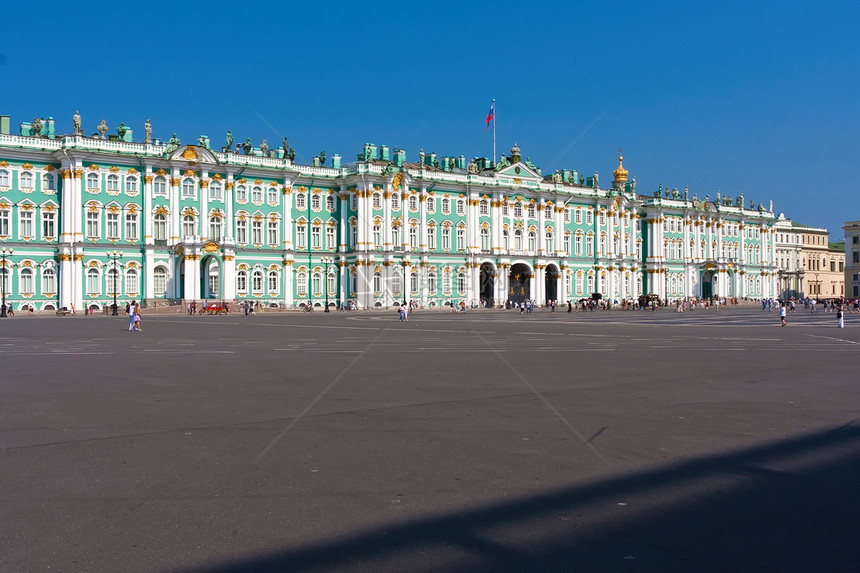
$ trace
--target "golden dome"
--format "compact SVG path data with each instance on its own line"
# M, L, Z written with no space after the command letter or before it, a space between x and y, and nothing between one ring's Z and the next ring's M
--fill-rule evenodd
M627 181L628 175L628 171L622 166L623 157L619 152L618 160L619 164L617 169L613 172L614 176L614 181L617 183L622 183Z

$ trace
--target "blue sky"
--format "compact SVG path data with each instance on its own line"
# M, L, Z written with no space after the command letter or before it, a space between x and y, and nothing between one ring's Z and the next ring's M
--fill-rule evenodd
M798 222L830 229L832 239L841 238L843 221L859 219L857 163L860 119L860 3L740 2L480 2L250 3L222 1L175 3L141 1L134 3L41 3L37 12L24 2L8 5L0 48L0 113L11 115L13 126L37 116L56 118L59 131L71 131L71 115L79 108L88 134L103 117L113 129L122 120L142 139L144 119L151 118L156 138L168 139L174 131L186 143L205 133L220 147L229 128L238 142L246 137L275 146L286 135L303 163L321 151L352 161L364 142L404 148L410 161L416 161L419 148L442 155L490 156L492 137L483 127L491 99L497 98L497 150L506 154L514 142L546 173L565 168L601 175L601 184L610 182L619 146L640 193L649 193L662 184L714 198L718 191L768 204Z

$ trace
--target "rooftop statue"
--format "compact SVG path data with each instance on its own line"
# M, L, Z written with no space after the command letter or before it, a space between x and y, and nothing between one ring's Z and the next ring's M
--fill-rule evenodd
M289 150L288 156L291 162L292 162L295 160L296 154L295 149L291 147Z
M676 200L680 198L680 194L677 188L673 188L672 193L672 198Z
M266 156L269 149L269 147L266 139L263 139L259 147L264 157Z
M634 192L635 191L636 185L636 178L634 175L631 180L631 188Z
M250 138L246 138L246 139L242 147L244 151L245 155L249 155L253 149L253 146L250 140Z
M526 162L526 166L533 170L536 170L536 165L535 165L531 162L529 157L527 157Z
M750 205L749 209L752 210L756 207L755 206L754 200L750 200Z
M326 153L324 150L320 152L319 157L320 165L324 167L327 158L326 157Z
M698 202L698 199L697 194L694 194L693 196L693 200L694 202Z
M684 193L684 200L687 201L689 200L688 186L685 186Z
M556 172L552 174L551 179L553 183L561 183L562 181L562 177L561 173L558 172L560 171L556 171Z
M721 195L720 191L717 191L716 199L715 203L719 205L720 204L722 203Z
M152 128L149 117L147 119L144 126L145 135L144 142L146 144L151 144L152 138Z
M36 117L31 124L31 129L32 135L38 137L41 135L42 127L42 123L40 118Z
M469 174L474 174L478 173L478 167L477 163L473 160L471 160L467 166L467 170Z
M233 136L230 130L229 129L226 135L226 152L230 152L232 148L233 142Z
M771 199L769 202L769 212L773 212L773 202Z
M425 154L422 148L419 151L419 162L423 167L425 160Z
M73 117L73 125L74 135L82 135L81 124L81 117L77 109Z
M181 143L179 139L177 138L175 133L173 133L172 137L169 139L166 150L166 153L171 153L180 147Z
M497 170L501 169L510 165L506 157L505 157L504 154L500 155L499 160L496 167Z
M106 139L106 134L108 130L108 127L105 120L103 118L97 127L97 130L100 135L101 140L102 139Z
M737 199L737 201L736 205L739 207L743 208L744 204L744 198L742 194L740 194Z
M124 140L125 134L126 136L127 129L123 122L121 122L117 128L117 133L118 137L120 140Z
M594 187L595 189L599 188L599 181L598 172L595 172L594 175L593 179L594 183Z
M288 155L289 151L288 138L284 136L282 144L282 148L285 157Z

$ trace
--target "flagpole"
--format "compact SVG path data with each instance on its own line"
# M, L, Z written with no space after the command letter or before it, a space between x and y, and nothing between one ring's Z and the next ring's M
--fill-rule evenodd
M492 100L493 118L493 153L491 163L495 164L496 158L496 115L494 107L495 105L495 99Z

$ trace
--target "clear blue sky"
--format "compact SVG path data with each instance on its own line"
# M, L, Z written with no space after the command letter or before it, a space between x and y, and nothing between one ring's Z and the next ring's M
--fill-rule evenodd
M353 160L365 141L405 148L409 161L416 161L419 148L442 155L490 156L493 143L483 124L491 99L496 98L498 151L507 153L514 142L546 173L563 168L600 173L602 185L610 181L619 146L640 193L650 193L660 184L714 197L717 190L768 204L800 223L829 228L832 239L841 238L843 221L860 219L857 165L860 118L860 3L856 1L810 2L505 2L437 2L259 3L214 1L181 3L151 2L11 4L5 7L0 50L0 113L12 115L12 124L53 115L61 132L71 131L71 115L79 108L87 134L104 118L112 130L122 120L142 139L144 119L151 118L155 136L167 140L174 131L186 143L205 132L219 148L229 127L237 140L266 138L275 147L286 134L303 163L322 150Z

